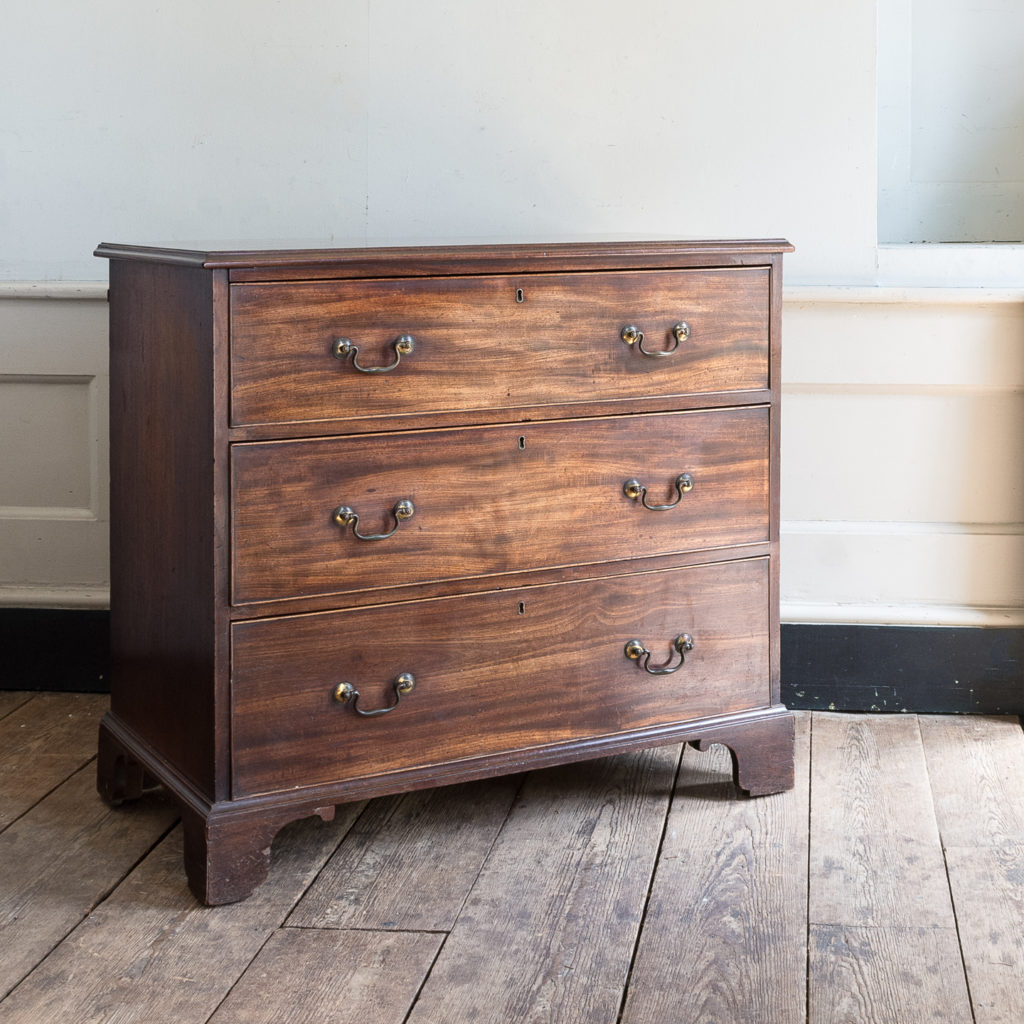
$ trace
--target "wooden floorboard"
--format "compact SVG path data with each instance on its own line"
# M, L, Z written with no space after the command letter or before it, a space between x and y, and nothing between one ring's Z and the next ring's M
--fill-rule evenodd
M116 1021L120 1024L184 1024L207 1021L296 903L336 847L360 808L354 804L347 815L342 809L331 824L311 818L286 827L275 841L269 879L250 899L227 907L200 907L186 886L183 869L180 825L0 1005L3 1024L89 1024Z
M531 1020L568 1024L617 1020L681 750L672 746L534 773L527 780L409 1018L410 1024L450 1024L455 1021L494 1024Z
M310 928L362 928L419 931L450 931L506 818L521 783L520 776L428 790L372 801L287 921L289 925Z
M921 724L936 809L959 931L960 943L977 1024L1017 1024L1024 1019L1024 769L1024 732L1015 718L952 718L926 717Z
M733 784L729 751L717 746L704 754L688 748L683 760L622 1019L623 1024L661 1024L668 1021L724 1022L763 1021L775 1024L802 1024L805 1020L807 845L810 715L800 715L797 722L796 785L791 792L758 799L740 798Z
M157 793L113 811L100 804L94 789L95 730L107 698L69 694L0 694L0 991L3 1024L246 1024L310 1022L376 1024L756 1022L760 1024L1020 1023L1024 1013L1024 730L1011 718L807 714L798 716L797 784L792 792L754 800L737 798L725 751L660 750L341 807L332 824L313 819L287 826L275 841L269 880L248 900L228 907L200 908L187 890L175 809Z
M444 934L417 932L307 930L283 929L272 935L242 979L211 1019L213 1024L390 1024L404 1020L444 940Z
M0 720L0 829L4 828L96 755L98 721L109 704L109 697L103 695L46 693L37 695L21 704Z
M97 796L93 763L85 766L0 834L0 951L0 997L5 995L75 927L106 893L113 889L175 822L179 812L166 800L157 795L146 796L130 809L110 810Z
M34 694L26 691L0 691L0 720L13 712L33 698Z
M971 1010L917 716L858 716L818 714L813 724L808 917L809 924L808 999L810 1024L856 1021L866 1024L900 1024L907 1019L956 1022L971 1021Z

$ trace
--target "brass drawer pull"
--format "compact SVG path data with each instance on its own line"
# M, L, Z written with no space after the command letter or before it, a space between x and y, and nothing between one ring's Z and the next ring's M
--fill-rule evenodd
M685 654L693 649L694 645L692 637L687 632L677 636L672 643L672 650L679 654L679 662L672 666L667 662L662 666L652 668L649 664L651 653L640 640L632 639L625 645L624 653L627 658L636 662L648 673L654 675L661 675L672 674L682 667L685 661Z
M353 533L357 539L364 541L371 541L387 539L393 535L402 521L412 518L415 512L414 506L411 500L403 499L396 503L392 511L395 521L394 527L386 533L365 535L358 532L359 515L349 506L341 505L332 511L332 520L340 527L345 528L351 525Z
M645 337L643 332L634 325L630 325L623 327L620 333L621 341L630 346L636 345L642 354L649 357L664 357L673 354L678 348L681 342L687 340L690 335L690 325L684 321L680 321L673 326L672 333L674 340L670 348L659 351L652 351L645 348L644 343Z
M694 481L690 473L682 473L675 479L674 485L678 495L677 499L670 504L658 505L649 504L646 498L647 488L635 479L627 480L623 486L623 493L632 500L639 500L645 508L654 511L664 511L674 509L680 502L684 494L693 490Z
M398 707L401 697L411 693L415 685L415 681L412 673L402 672L394 681L393 686L396 697L395 703L389 706L368 711L358 708L359 692L351 683L345 682L339 683L333 692L334 699L341 703L351 703L355 712L362 717L375 717L388 713Z
M401 361L402 356L411 354L416 346L413 336L409 334L402 334L392 343L396 354L394 362L386 366L372 367L365 367L359 364L358 359L359 348L349 338L341 337L334 340L332 347L332 353L338 360L343 360L352 355L352 365L360 372L370 374L386 373L395 369Z

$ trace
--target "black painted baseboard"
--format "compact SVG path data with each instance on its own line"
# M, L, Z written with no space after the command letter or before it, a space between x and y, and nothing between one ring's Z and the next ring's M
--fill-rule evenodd
M781 629L781 662L782 700L790 707L817 710L942 713L1024 714L1024 628L1002 628L784 624Z
M783 624L781 631L782 700L790 707L815 710L956 713L1024 714L1024 629L998 628ZM103 692L109 691L109 612L100 610L0 609L0 690L33 690Z
M107 692L109 688L109 612L102 610L0 609L0 690L40 690L74 692Z

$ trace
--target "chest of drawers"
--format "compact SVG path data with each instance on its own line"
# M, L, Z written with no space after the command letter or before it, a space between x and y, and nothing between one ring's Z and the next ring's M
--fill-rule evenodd
M792 785L792 719L778 696L779 335L782 241L558 244L375 249L193 250L103 244L96 253L111 260L112 694L100 732L98 789L111 804L137 796L149 779L162 783L182 806L187 877L198 898L213 905L246 897L266 874L272 837L286 822L315 813L327 819L341 802L681 741L730 747L738 786L755 795Z

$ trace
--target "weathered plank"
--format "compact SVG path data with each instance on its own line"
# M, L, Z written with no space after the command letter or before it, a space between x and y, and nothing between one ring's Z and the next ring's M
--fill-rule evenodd
M797 715L795 789L786 793L753 799L740 798L732 782L730 757L724 747L714 747L708 753L685 752L625 1004L622 1024L663 1024L670 1021L718 1022L757 1021L785 1024L805 1021L807 846L810 715Z
M853 716L818 714L814 718L812 759L809 923L855 926L901 926L911 921L918 927L952 927L953 920L945 869L916 716Z
M815 925L810 928L810 956L809 1021L816 1024L968 1024L972 1019L963 972L955 954L956 936L955 929L901 927L857 928L834 925Z
M922 717L921 728L958 926L960 943L977 1024L1014 1024L1024 1019L1024 900L1021 883L1024 878L1024 793L1020 787L1024 772L1024 734L1016 717Z
M89 763L0 834L0 951L0 999L34 968L130 870L175 822L178 810L158 796L146 796L126 811L111 811L96 795L94 766Z
M946 854L961 943L976 1024L1017 1024L1024 1019L1024 854L1024 842L1001 845L947 849Z
M43 693L34 697L0 720L0 830L7 825L80 768L96 754L98 722L110 702L107 695Z
M809 876L810 955L808 980L809 1024L845 1021L872 1024L913 1020L971 1021L971 1011L917 720L915 716L844 716L816 714L813 728Z
M672 746L530 774L409 1018L410 1024L470 1021L479 1024L542 1020L547 1024L615 1021L618 1012L674 780L680 748Z
M213 1017L210 1024L344 1024L397 1024L404 1020L444 938L444 934L388 932L282 929L274 934Z
M122 885L87 918L2 1003L4 1024L105 1024L186 1024L206 1022L321 868L362 808L356 804L340 808L334 821L326 824L312 818L286 826L275 841L269 879L247 901L216 908L201 907L187 888L182 865L181 830L179 826L131 873Z
M943 845L947 847L993 846L1024 839L1024 736L1019 720L1015 717L978 716L921 716L920 723L936 814Z
M35 696L33 693L26 691L0 691L0 719L4 718L25 704Z
M520 776L416 792L371 802L288 920L287 925L317 928L369 928L414 931L445 931L450 930L504 821L521 782Z

